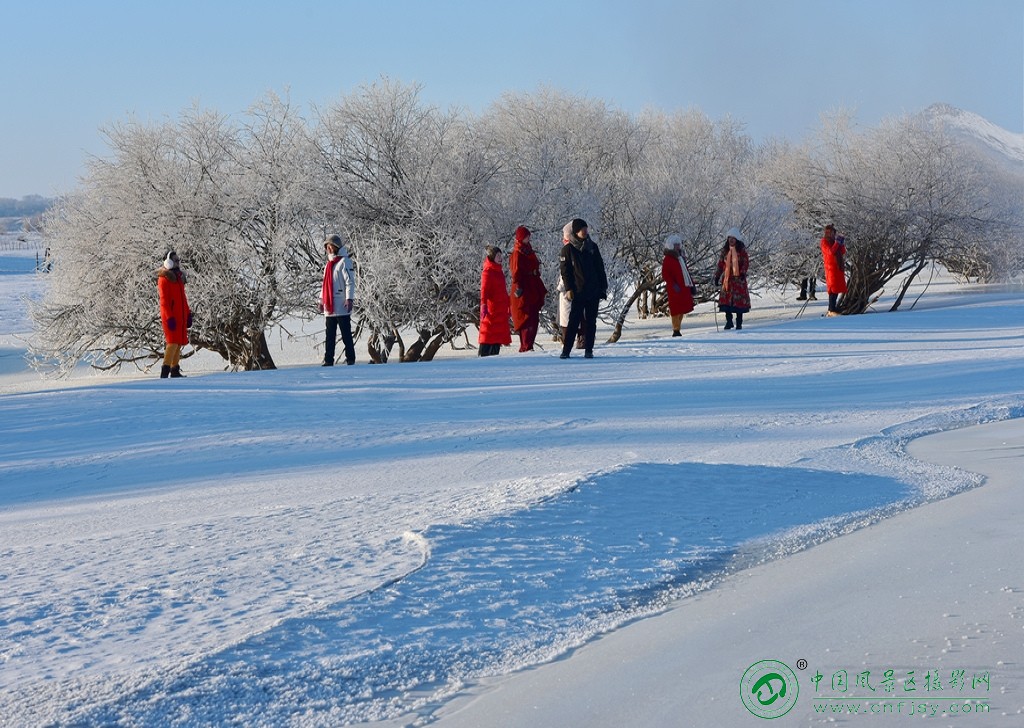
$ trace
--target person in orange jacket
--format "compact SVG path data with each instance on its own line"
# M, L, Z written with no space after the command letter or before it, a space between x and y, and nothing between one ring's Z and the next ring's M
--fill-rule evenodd
M515 230L513 250L509 258L512 295L510 299L513 327L518 333L520 341L520 352L533 351L539 324L539 313L543 307L547 291L542 281L539 260L530 243L531 233L526 227L520 226Z
M823 259L828 297L828 311L827 316L839 316L838 299L839 295L848 292L844 269L846 249L844 236L836 234L836 227L830 223L825 226L823 236L820 243Z
M187 301L185 290L186 277L180 268L180 261L176 252L172 250L167 255L162 265L157 272L157 280L161 320L166 342L165 353L160 378L180 378L185 376L180 371L180 357L182 347L188 343L188 330L192 325L192 314Z
M486 251L481 278L479 344L478 356L499 355L501 346L511 344L509 296L504 272L501 264L502 252L500 248L488 245Z
M665 282L673 330L672 337L681 336L680 327L684 315L694 310L694 301L693 296L696 290L686 264L682 251L682 237L676 233L667 237L664 244L665 255L662 266L662 277Z

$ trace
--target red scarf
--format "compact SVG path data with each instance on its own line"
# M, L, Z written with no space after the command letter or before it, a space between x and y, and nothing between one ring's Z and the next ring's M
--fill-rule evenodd
M323 311L325 315L334 315L334 299L333 270L335 265L343 258L339 255L327 261L322 286L322 296Z

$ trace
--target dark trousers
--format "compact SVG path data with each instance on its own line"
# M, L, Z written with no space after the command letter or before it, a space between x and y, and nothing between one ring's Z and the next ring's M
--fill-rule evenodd
M599 300L595 298L587 300L575 296L571 303L570 312L563 344L562 354L568 356L572 348L572 344L582 323L583 327L584 349L588 352L593 351L596 335L596 328Z
M727 330L734 328L733 312L725 312L726 323L724 328ZM743 319L743 313L738 311L735 315L735 329L742 329Z
M801 282L800 294L797 300L805 300L809 295L814 300L816 292L816 279L813 277L804 277Z
M838 298L840 294L836 293L829 293L828 298L828 311L833 312L838 312Z
M325 317L325 348L324 363L334 365L336 343L338 328L340 331L344 347L346 364L353 364L356 358L351 325L351 317L346 315Z
M501 344L479 344L478 356L483 357L496 355L500 354Z

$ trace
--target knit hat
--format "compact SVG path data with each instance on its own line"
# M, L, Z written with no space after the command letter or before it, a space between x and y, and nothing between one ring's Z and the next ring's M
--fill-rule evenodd
M681 235L676 234L672 234L667 237L664 242L664 250L673 250L677 246L681 246L683 242Z
M728 230L726 234L726 238L731 237L735 238L737 241L742 243L745 242L740 231L738 227L733 227Z
M574 238L578 232L589 227L585 220L578 218L572 220L571 225L571 233Z
M334 246L339 252L343 245L341 236L337 234L333 234L326 239L324 243L325 251L328 245Z
M525 240L530 237L531 233L529 229L523 226L519 226L515 231L514 237L516 243L521 243Z
M572 222L568 222L563 228L562 233L563 241L567 241L571 240L572 236Z

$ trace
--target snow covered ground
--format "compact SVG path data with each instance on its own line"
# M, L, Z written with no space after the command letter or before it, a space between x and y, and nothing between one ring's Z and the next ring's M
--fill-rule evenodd
M314 365L318 325L308 325L309 337L280 342L279 371L225 374L211 357L186 360L187 380L78 372L69 382L41 382L21 358L29 328L23 297L39 296L46 282L10 252L0 252L0 714L4 725L339 725L370 721L428 722L490 679L560 658L639 619L724 592L742 575L823 542L840 543L922 510L921 505L981 485L980 475L911 458L906 444L922 435L1024 415L1024 300L1019 291L933 285L914 311L823 319L820 300L798 318L796 305L764 296L741 332L718 332L710 309L685 320L683 338L671 339L665 320L632 324L620 344L598 347L595 360L558 361L556 350L481 359L456 353L429 364L322 368ZM1023 705L1019 632L1003 669L989 664L1010 714ZM984 529L968 521L949 540L984 538ZM1018 597L1024 585L1019 571L1002 586ZM750 719L737 698L731 716Z

